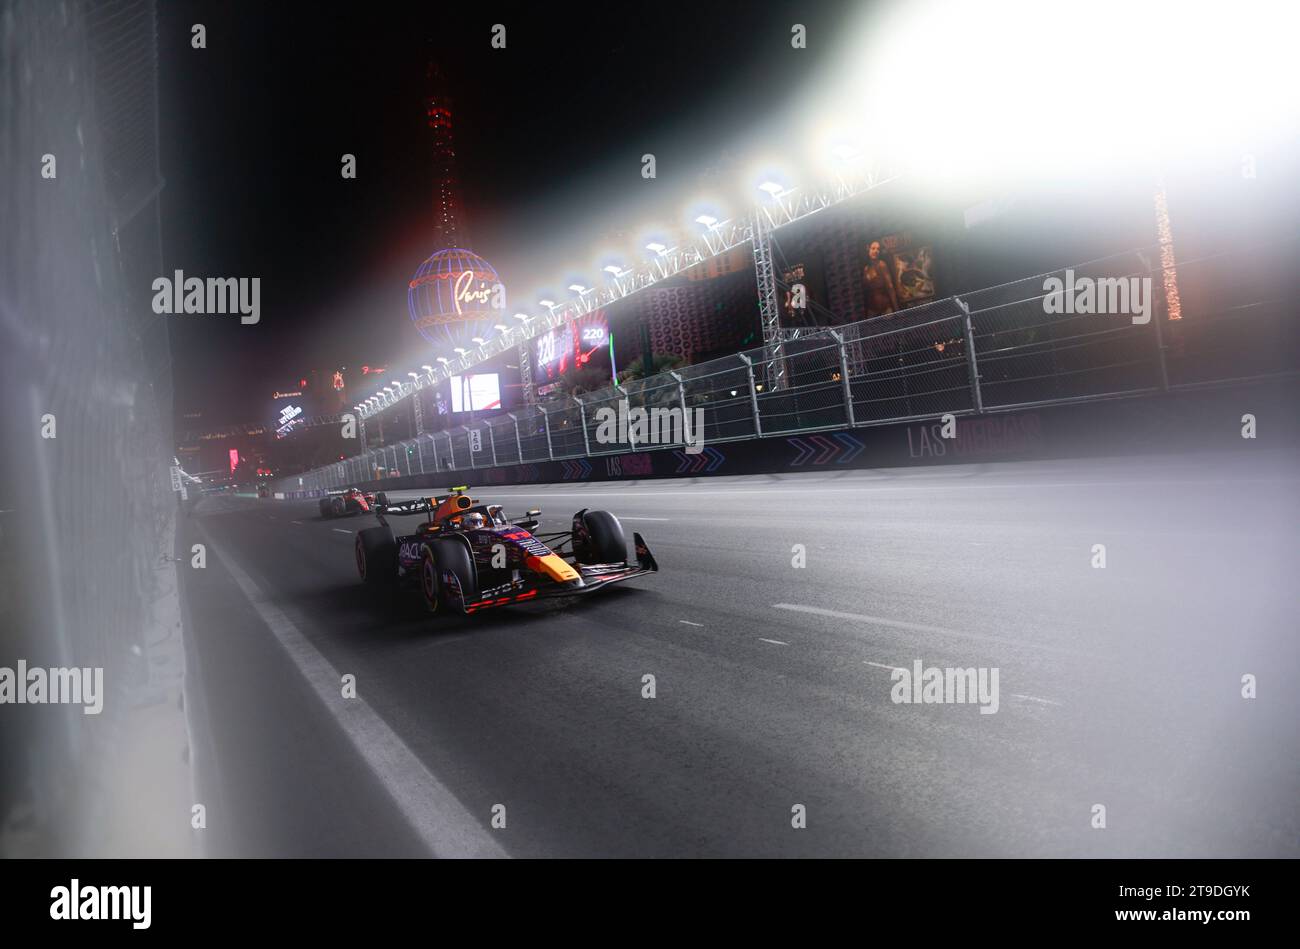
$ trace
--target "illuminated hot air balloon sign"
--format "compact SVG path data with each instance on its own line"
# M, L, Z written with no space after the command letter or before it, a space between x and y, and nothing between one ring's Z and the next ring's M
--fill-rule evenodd
M485 259L466 249L446 249L433 254L420 265L408 285L408 307L411 319L420 333L434 345L460 344L475 337L486 337L495 323L499 323L505 307L505 291L494 268Z

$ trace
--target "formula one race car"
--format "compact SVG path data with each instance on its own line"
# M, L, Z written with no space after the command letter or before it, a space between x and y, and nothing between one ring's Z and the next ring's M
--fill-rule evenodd
M350 488L344 491L332 492L318 500L321 518L339 517L351 514L374 512L388 503L384 492L368 493L355 488Z
M453 612L466 613L545 598L586 594L626 579L642 576L658 570L657 562L639 533L632 534L636 563L629 562L626 537L617 518L609 512L582 510L573 515L572 530L536 535L540 510L529 510L522 519L510 519L500 505L483 503L466 495L467 487L450 488L452 494L391 503L376 510L380 526L359 531L355 544L356 563L363 582L419 589L428 613ZM388 518L424 515L414 533L395 537Z

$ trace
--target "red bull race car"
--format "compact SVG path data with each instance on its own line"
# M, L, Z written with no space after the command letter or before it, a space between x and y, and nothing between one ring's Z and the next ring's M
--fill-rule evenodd
M380 505L375 512L381 525L358 532L355 543L356 565L364 583L419 590L428 613L475 613L485 609L556 597L584 595L621 581L658 571L657 562L640 534L633 532L633 560L629 560L627 540L619 520L610 512L582 509L574 515L570 531L537 534L539 510L530 510L520 520L508 517L501 505L480 502L467 494L468 487L451 488L451 494ZM396 535L388 522L391 517L423 516L413 533Z
M319 499L319 510L322 518L340 517L355 514L371 513L382 507L388 502L384 492L368 493L356 488L350 488L343 491L333 492Z

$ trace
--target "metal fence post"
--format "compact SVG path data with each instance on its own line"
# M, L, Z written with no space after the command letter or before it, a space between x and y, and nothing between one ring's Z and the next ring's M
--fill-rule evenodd
M953 298L963 312L963 327L967 356L968 370L974 409L977 414L982 414L983 410L981 390L975 348L975 343L969 306L959 298Z
M839 350L840 370L847 423L851 427L856 425L851 386L848 368L846 345L844 338L834 330L829 330L831 337L835 340Z
M626 403L629 416L627 427L627 434L629 449L634 451L636 448L635 438L630 419L631 404L628 392L616 380L613 387L620 393L620 405L615 410L617 420L622 404ZM643 406L648 414L647 402L644 392L644 379L643 381L642 398Z
M508 413L508 416L512 421L514 428L515 438L517 449L517 460L520 465L524 463L522 452L522 447L518 421L517 417L512 413Z
M761 423L753 363L750 357L744 353L738 353L739 358L744 362L748 378L753 424L756 437L762 437Z
M489 435L490 448L493 467L498 465L495 447L495 441L492 423L488 422L486 424Z
M451 469L455 471L456 463L454 449L454 440L451 434L450 430L447 431L449 453L451 465Z
M547 444L548 458L554 460L553 448L549 424L549 416L544 407L539 407L542 413Z
M582 427L584 446L584 452L586 456L590 456L591 452L589 442L589 437L586 420L585 406L581 399L575 395L571 395L571 398L578 403L580 410L580 423Z
M683 381L681 375L674 371L670 371L669 374L677 383L679 397L679 401L682 414L682 431L683 437L685 440L689 418ZM702 438L703 434L701 431L697 437Z

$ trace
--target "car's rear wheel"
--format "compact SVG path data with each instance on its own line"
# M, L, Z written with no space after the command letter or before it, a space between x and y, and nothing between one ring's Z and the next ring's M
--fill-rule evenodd
M341 516L345 514L347 510L347 505L345 501L342 497L335 496L331 500L331 512L333 516Z
M576 517L574 546L577 562L585 564L625 563L627 559L627 540L620 522L612 513L605 511L587 511L582 513L580 519Z
M375 502L378 507L386 507L388 503L386 492L381 491L375 494Z
M442 541L435 541L425 545L421 560L421 590L426 609L430 613L461 611L465 602L477 599L477 576L472 556L467 546L458 537Z
M396 579L396 544L394 536L390 528L383 526L358 531L355 543L355 554L359 576L366 583L376 585L389 584Z
M320 515L323 519L332 516L332 499L328 497L319 498L319 507Z

